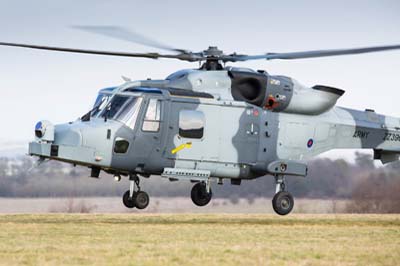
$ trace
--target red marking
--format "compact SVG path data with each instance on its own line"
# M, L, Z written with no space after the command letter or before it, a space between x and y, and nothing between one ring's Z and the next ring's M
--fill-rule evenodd
M275 98L271 95L270 95L267 100L267 102L265 106L263 106L267 109L271 109L269 110L277 108L279 106L279 102L277 102Z

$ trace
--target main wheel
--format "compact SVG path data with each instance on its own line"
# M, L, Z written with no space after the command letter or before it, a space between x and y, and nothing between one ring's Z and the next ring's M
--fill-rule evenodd
M123 196L123 205L124 203L125 207L130 208L134 208L135 206L135 204L136 192L133 192L133 195L131 199L130 196L130 192L129 190L125 192Z
M136 208L141 209L145 209L149 204L149 197L147 193L143 191L138 191L135 197L135 204Z
M206 189L206 185L204 182L200 182L196 184L195 184L192 189L191 192L191 198L194 204L198 206L203 206L207 205L210 201L212 197L212 193L211 188L209 194Z
M275 212L280 215L285 215L289 214L292 210L294 205L294 200L292 196L289 192L283 191L281 191L276 194L275 195L272 201L272 205Z

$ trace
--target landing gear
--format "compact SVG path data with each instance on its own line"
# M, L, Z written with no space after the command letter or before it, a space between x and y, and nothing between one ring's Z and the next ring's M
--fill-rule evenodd
M128 208L133 208L135 207L139 209L144 209L148 206L149 202L149 197L147 193L143 191L141 191L139 183L140 183L139 177L136 175L130 175L130 189L124 193L123 198L123 204Z
M292 210L294 205L294 200L292 196L289 192L283 191L281 191L276 194L275 195L272 201L273 208L276 213L280 215L285 215L289 214Z
M290 193L286 191L286 183L283 175L278 175L276 177L275 175L276 185L276 193L272 201L272 205L275 212L280 215L285 215L289 214L292 210L294 205L294 201L293 197Z
M194 204L198 206L204 206L208 204L211 200L212 196L212 192L210 187L209 180L206 184L206 182L202 182L196 183L193 187L191 191L191 198Z
M136 192L131 196L130 197L130 192L129 190L125 192L123 196L123 205L124 203L125 207L130 208L134 208L135 206L135 202Z
M135 198L135 204L136 208L140 209L144 209L148 206L149 202L149 197L147 193L143 191L138 191Z

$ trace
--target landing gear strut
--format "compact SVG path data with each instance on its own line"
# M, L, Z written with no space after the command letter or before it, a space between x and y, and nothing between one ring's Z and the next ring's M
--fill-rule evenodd
M277 175L275 176L276 186L276 193L272 201L272 205L275 212L280 215L285 215L289 214L292 210L294 205L294 200L292 195L287 191L286 190L286 184L285 179L283 175Z
M208 204L211 200L212 196L212 192L211 190L209 181L205 182L202 182L196 183L193 187L191 191L191 198L194 204L198 206L204 206Z
M123 198L123 204L128 208L133 208L135 207L139 209L144 209L148 206L149 202L149 197L147 193L141 190L140 185L140 180L138 176L134 174L131 174L129 178L130 180L130 189L124 193Z

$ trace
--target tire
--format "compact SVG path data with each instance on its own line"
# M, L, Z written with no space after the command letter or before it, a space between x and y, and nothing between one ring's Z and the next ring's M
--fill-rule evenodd
M134 208L135 206L135 202L136 192L134 192L132 198L129 197L130 193L129 189L128 191L125 192L123 196L123 203L125 207L130 208Z
M149 197L147 193L143 191L138 191L135 197L135 205L137 209L145 209L149 204Z
M205 183L201 182L194 185L191 191L191 198L194 204L201 207L206 205L210 202L212 197L212 193L211 188L209 194L206 190L206 186Z
M272 201L272 205L275 212L280 215L285 215L289 214L292 210L294 206L294 201L293 197L290 193L285 191L281 191L276 194L275 195Z

